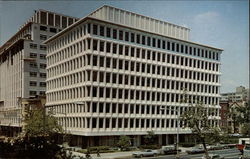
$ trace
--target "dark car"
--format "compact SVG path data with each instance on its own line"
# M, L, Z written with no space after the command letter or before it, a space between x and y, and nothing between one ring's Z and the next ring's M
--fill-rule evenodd
M175 146L162 146L161 151L163 154L177 154L177 150ZM178 151L179 152L181 152L180 148Z

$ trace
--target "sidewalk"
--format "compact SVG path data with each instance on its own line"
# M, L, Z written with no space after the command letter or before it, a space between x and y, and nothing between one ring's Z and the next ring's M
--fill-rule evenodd
M97 155L95 154L91 154L92 159L127 159L132 158L132 154L136 152L141 152L139 151L128 151L124 152L119 152L107 153L103 153L99 154L101 155L101 157L97 157ZM85 156L85 154L77 152L73 152L73 155L80 156L86 157ZM181 151L181 153L185 153L187 149L188 150L191 148L188 148L180 147Z
M92 159L125 159L132 158L132 154L136 152L140 152L138 151L129 151L125 152L121 152L107 153L101 153L101 155L100 153L101 157L97 157L97 155L95 154L91 154ZM85 156L85 154L77 152L73 152L73 155L80 156L86 157Z

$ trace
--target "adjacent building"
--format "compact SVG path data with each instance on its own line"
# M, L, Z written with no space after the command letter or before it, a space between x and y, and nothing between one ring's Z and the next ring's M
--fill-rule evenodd
M241 132L241 124L239 124L236 120L236 114L238 113L235 108L238 107L242 107L246 106L247 103L248 105L250 100L249 95L249 87L248 89L242 86L239 86L238 88L237 86L235 92L223 93L221 93L220 105L221 107L221 126L227 129L229 133L237 133Z
M2 131L8 131L11 136L16 135L21 132L22 122L22 109L21 107L22 99L26 99L40 95L45 95L46 87L46 51L47 47L43 43L43 41L49 38L63 29L77 21L78 19L76 18L43 10L37 10L34 14L9 40L0 47L0 127Z
M219 104L220 92L220 60L222 49L196 43L189 40L190 29L142 15L105 5L62 31L46 41L47 47L47 89L46 93L47 99L46 107L57 112L56 116L61 124L66 125L68 133L72 133L75 144L84 146L101 145L114 145L120 135L128 135L133 145L137 146L144 143L143 137L149 131L154 131L158 138L160 144L174 144L177 131L177 111L181 114L189 108L189 104L201 100L210 109L211 117L210 123L215 126L219 126L220 116L220 108ZM182 143L186 140L190 130L181 128L179 132ZM188 103L180 103L185 88L187 91Z

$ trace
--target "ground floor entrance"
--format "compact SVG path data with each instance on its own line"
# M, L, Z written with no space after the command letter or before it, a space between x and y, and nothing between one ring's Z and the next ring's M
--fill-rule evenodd
M79 147L84 148L96 146L116 146L119 140L120 136L82 136L72 135L70 139L70 145ZM155 145L161 145L159 146L166 145L172 145L176 144L176 138L177 138L176 134L163 134L159 135L155 135L154 142ZM130 137L130 142L132 147L138 147L146 144L145 137L145 135L128 135L129 139ZM191 143L195 142L194 139L191 134L180 134L179 137L179 143Z

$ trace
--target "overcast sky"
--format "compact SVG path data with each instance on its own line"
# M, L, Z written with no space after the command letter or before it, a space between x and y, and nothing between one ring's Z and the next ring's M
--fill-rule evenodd
M93 1L47 1L43 2L39 1L24 1L18 2L4 1L0 1L0 45L7 41L29 17L31 17L35 9L44 9L80 18L84 16L105 4L110 5L130 11L173 23L179 25L185 26L191 29L190 36L190 40L196 42L224 49L222 56L222 61L221 92L230 92L235 91L235 87L242 85L242 86L249 87L249 4L248 0L210 1L187 1L189 0L181 1L118 1L103 1L95 0Z

